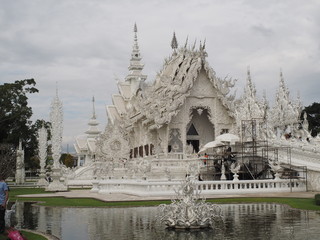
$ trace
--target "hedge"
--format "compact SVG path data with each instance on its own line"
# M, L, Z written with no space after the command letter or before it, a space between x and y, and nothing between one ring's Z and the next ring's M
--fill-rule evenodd
M316 205L320 205L320 194L316 194L315 197Z

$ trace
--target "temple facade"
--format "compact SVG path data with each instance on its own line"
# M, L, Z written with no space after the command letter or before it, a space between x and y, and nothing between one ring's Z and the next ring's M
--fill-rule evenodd
M137 29L135 25L134 32L135 36L129 69L129 73L123 82L118 82L119 93L112 96L113 105L107 106L108 122L107 130L101 137L98 152L100 158L105 159L118 158L129 159L155 155L167 156L171 154L179 155L197 153L203 144L215 140L215 137L223 133L234 132L236 128L235 116L232 110L232 103L234 96L228 96L235 82L233 79L220 79L206 61L205 43L197 50L195 46L187 47L187 42L184 47L178 48L175 37L172 42L173 53L165 62L162 69L152 84L145 84L146 77L142 72L143 68L137 40ZM118 133L114 133L117 129L119 129Z
M104 132L92 131L84 141L77 139L76 147L78 155L84 157L86 163L84 167L68 173L65 177L71 183L80 183L75 180L99 180L104 187L109 186L104 180L142 179L153 181L180 181L188 175L201 176L208 175L204 180L224 180L227 172L231 175L242 171L242 179L272 178L275 173L278 180L279 169L288 168L289 161L297 166L316 164L320 152L317 147L319 143L318 138L312 138L308 130L308 123L306 119L300 120L302 106L299 97L294 101L290 96L281 70L274 106L270 106L265 95L259 99L248 67L246 84L242 96L235 98L235 80L229 77L223 78L218 77L207 61L206 42L190 45L187 40L183 46L179 46L174 33L171 43L172 54L164 60L162 68L153 81L146 81L147 77L143 72L143 64L137 37L138 29L134 25L134 38L128 74L123 80L117 82L118 92L112 95L112 105L106 106L107 124ZM212 167L203 164L199 151L204 145L215 140L225 132L239 137L236 161L238 166L223 162L223 155L217 155L212 158ZM320 168L314 168L310 181L315 189L320 181ZM294 174L301 176L307 172L291 166L290 170L294 169ZM286 149L283 155L280 149ZM89 129L96 125L89 124ZM296 154L291 156L291 151ZM255 168L250 170L253 164ZM220 178L214 178L218 174ZM283 175L288 173L283 171Z

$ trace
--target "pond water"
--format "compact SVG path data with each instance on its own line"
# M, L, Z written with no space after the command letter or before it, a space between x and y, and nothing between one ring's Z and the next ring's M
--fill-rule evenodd
M306 211L291 209L286 206L274 204L231 204L221 205L223 215L221 219L216 219L214 229L189 231L181 230L167 230L161 223L156 220L157 211L157 207L112 208L66 208L34 206L29 203L22 203L18 202L16 207L17 227L37 230L54 235L63 240L123 240L143 239L162 240L196 240L235 239L239 240L244 239L248 240L252 239L256 240L261 239L319 239L320 233L320 212Z

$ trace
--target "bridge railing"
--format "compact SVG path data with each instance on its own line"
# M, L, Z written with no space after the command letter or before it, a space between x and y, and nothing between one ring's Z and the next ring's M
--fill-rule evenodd
M195 183L196 187L200 194L207 197L211 195L222 194L231 194L254 193L281 192L301 192L306 191L306 179L282 179L276 180L272 179L270 180L259 180L219 181L196 181ZM175 195L175 190L177 190L181 183L177 181L156 182L129 180L116 180L96 180L92 182L93 187L91 191L93 192L106 193L120 193L131 194L141 196L171 196Z

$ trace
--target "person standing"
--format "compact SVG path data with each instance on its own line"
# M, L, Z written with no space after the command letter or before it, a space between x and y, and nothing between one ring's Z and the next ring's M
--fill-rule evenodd
M4 179L1 175L0 178L0 234L4 232L5 230L5 216L6 206L8 199L9 195L8 191L8 187L4 180Z

